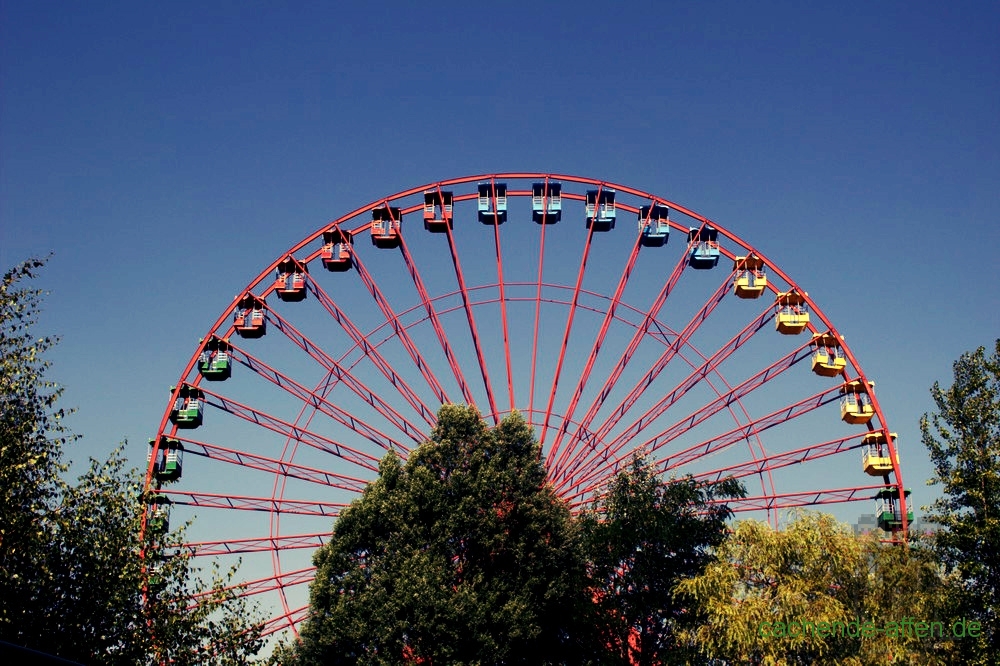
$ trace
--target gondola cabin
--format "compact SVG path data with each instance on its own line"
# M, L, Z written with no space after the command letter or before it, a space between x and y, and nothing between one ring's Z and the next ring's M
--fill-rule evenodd
M689 258L688 262L691 268L703 270L714 268L718 263L720 255L718 240L718 231L713 227L706 225L700 228L690 227L688 236Z
M161 536L169 531L169 522L170 508L172 503L170 499L165 495L157 493L150 496L147 501L150 507L148 521L148 526L151 533L158 536Z
M805 301L805 296L795 291L778 293L775 300L776 308L775 326L778 332L787 335L793 335L801 333L808 326L810 319L808 307Z
M599 190L588 190L586 194L585 206L586 210L586 226L596 232L605 232L614 228L616 219L615 196L615 191L610 189L601 189Z
M223 381L231 377L232 369L232 363L230 355L230 346L228 338L222 339L212 336L204 345L197 364L199 374L207 380L212 381Z
M183 462L183 445L177 440L165 436L160 438L159 448L156 444L156 440L149 440L150 450L150 456L156 455L157 459L154 469L155 477L162 481L173 481L181 478Z
M401 243L401 226L402 216L400 208L396 207L383 206L372 210L372 222L370 232L373 246L383 249L391 249L398 248Z
M308 270L307 266L290 257L280 262L276 270L276 281L274 290L280 300L287 302L300 302L306 298L306 274Z
M234 327L238 335L243 338L254 339L262 337L266 334L265 301L251 294L244 294L237 303L234 315Z
M813 335L812 343L814 350L812 354L811 367L813 372L818 375L828 377L834 377L841 374L846 367L847 360L837 337L830 333L818 333Z
M480 183L478 187L478 220L484 224L503 224L507 218L507 185L503 183Z
M767 279L763 259L753 253L747 256L739 256L734 259L734 294L741 299L755 299L761 296L767 285Z
M445 233L453 227L453 193L449 191L432 190L424 193L424 209L423 213L425 230L434 233Z
M204 392L196 387L184 385L179 390L169 416L170 421L176 425L178 429L193 429L199 427L203 421Z
M147 583L148 589L151 593L157 593L165 587L164 570L164 563L158 555L154 555L148 569Z
M642 247L661 247L667 243L669 236L669 207L659 204L640 207L638 215L638 227L641 235L640 240Z
M867 424L874 415L874 409L869 392L870 388L874 386L874 382L869 382L867 386L860 380L854 380L845 384L840 390L842 395L840 403L841 415L842 420L851 424Z
M559 222L561 218L561 182L532 183L532 220L538 224L553 224Z
M884 476L893 472L893 464L888 447L888 441L883 431L868 433L862 438L862 459L864 472L871 476ZM890 433L891 441L896 441L897 433Z
M877 522L879 527L886 532L891 532L902 528L902 512L899 506L899 491L897 487L880 489L875 497ZM906 518L908 523L912 523L915 515L908 505ZM910 489L904 489L904 497L909 498L911 493Z
M338 228L333 228L323 232L323 244L320 255L322 264L329 272L343 272L349 270L352 266L353 237L349 231L343 231Z

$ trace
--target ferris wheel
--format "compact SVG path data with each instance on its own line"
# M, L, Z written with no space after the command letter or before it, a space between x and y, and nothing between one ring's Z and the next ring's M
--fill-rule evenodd
M762 253L728 229L670 200L626 186L566 174L508 173L455 178L399 192L346 213L276 257L234 299L195 347L171 395L150 450L145 485L149 505L142 529L158 531L196 516L185 547L197 558L241 559L242 594L254 597L268 615L263 634L295 630L307 614L312 552L328 540L335 517L377 476L379 460L390 450L403 456L427 438L442 403L472 403L492 424L517 409L535 429L551 484L572 508L582 508L639 452L664 476L689 474L706 483L733 476L745 483L748 497L728 502L737 515L777 522L785 509L846 502L875 503L877 522L888 538L899 538L911 519L897 448L870 381L840 333L805 291Z

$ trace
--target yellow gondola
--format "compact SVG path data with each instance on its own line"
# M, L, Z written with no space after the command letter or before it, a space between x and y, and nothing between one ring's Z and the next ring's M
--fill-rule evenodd
M846 383L840 390L841 394L841 419L847 423L854 424L867 424L874 415L874 409L869 392L870 388L874 387L874 382L869 382L867 387L859 380L854 380Z
M776 297L776 330L781 334L792 335L801 333L809 325L809 314L804 295L794 291L779 293Z
M751 254L747 256L739 256L734 258L734 270L736 274L734 282L734 293L737 297L745 299L755 299L761 296L767 285L767 279L764 269L764 261L756 255Z
M847 360L840 344L835 335L828 333L820 334L813 334L813 341L814 351L812 355L812 371L821 376L834 377L842 373L846 367Z
M888 447L888 441L884 432L880 431L866 434L862 440L862 449L863 453L862 460L865 473L871 476L884 476L893 472L893 464ZM897 438L897 433L889 433L890 440L895 442ZM896 457L898 463L898 451Z

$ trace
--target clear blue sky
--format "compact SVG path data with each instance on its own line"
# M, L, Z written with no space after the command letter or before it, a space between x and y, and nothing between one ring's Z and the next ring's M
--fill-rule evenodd
M718 221L765 252L815 297L857 353L901 442L907 482L918 491L931 471L918 442L918 417L932 408L927 389L936 380L948 381L955 356L1000 337L1000 230L1000 5L991 2L767 3L340 3L56 3L1 1L0 6L0 263L6 268L30 255L56 254L40 283L51 291L38 332L62 335L51 377L66 386L65 403L80 409L70 424L83 438L71 457L103 456L124 437L137 463L160 420L168 392L200 337L249 280L286 248L334 217L386 194L438 179L483 172L536 171L577 174L623 183L670 198Z

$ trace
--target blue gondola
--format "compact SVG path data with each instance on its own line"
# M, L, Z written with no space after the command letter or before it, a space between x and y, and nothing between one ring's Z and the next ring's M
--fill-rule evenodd
M482 224L504 223L507 218L507 185L503 183L480 183L478 187L478 219Z
M707 225L700 229L695 227L689 228L689 265L695 269L710 269L715 267L718 263L720 255L719 245L717 240L718 232L715 228Z
M646 247L661 247L667 243L669 236L669 207L659 204L654 204L650 206L641 206L638 216L638 226L641 233L640 243Z
M532 215L533 221L539 224L553 224L559 222L561 218L561 182L544 182L532 184Z
M607 189L588 190L586 194L586 223L588 229L592 228L596 232L608 231L614 228L616 215L615 204L615 191Z

